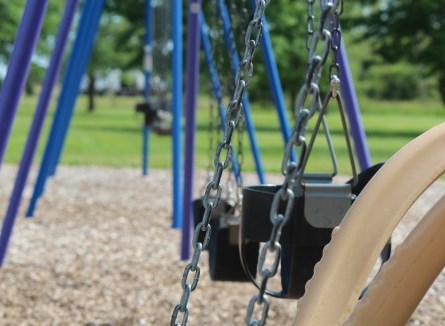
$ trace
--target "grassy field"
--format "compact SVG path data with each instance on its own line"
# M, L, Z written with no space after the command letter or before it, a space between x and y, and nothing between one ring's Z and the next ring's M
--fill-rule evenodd
M86 102L84 97L79 97L62 159L62 164L125 167L140 167L142 142L141 131L142 117L135 114L134 107L140 98L116 97L100 97L97 101L97 110L93 113L86 113ZM360 100L362 115L373 162L385 161L402 146L427 129L443 121L445 116L445 109L438 101L432 100L409 102L381 102L371 101L365 98ZM279 172L283 151L283 143L278 124L278 120L272 106L253 104L252 110L256 133L266 172ZM5 157L6 163L19 163L35 107L37 97L23 97ZM203 168L209 165L208 151L209 143L207 130L209 101L207 97L201 95L199 104L196 148L196 166ZM171 164L171 137L152 134L150 144L150 166L154 168L169 168ZM334 143L337 149L340 172L347 173L349 168L341 126L335 109L330 109L328 119ZM329 171L330 163L323 137L319 137L310 160L310 170ZM40 142L38 154L35 163L39 163L46 140L53 113L52 110L47 119L44 133ZM247 133L244 138L245 170L254 171L253 161L249 149Z

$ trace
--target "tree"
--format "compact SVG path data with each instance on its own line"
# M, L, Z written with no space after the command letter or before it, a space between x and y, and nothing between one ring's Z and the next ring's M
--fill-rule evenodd
M374 52L378 54L386 61L391 63L401 60L406 60L411 63L425 66L428 75L437 77L438 90L445 105L445 55L445 36L444 32L445 26L445 0L432 1L428 0L396 0L390 1L374 0L372 1L363 1L369 14L364 17L354 19L354 25L365 27L362 36L373 43Z
M53 47L55 36L63 8L63 2L59 1L50 1L42 28L40 38L37 44L36 52L34 58L27 81L26 90L28 94L33 92L33 86L36 82L40 82L44 74L44 67L47 58L51 52ZM26 1L22 0L8 1L10 0L0 0L0 20L2 23L0 30L0 64L7 64L10 55L12 51L17 32L23 13Z
M291 96L291 107L293 108L298 88L303 82L307 59L306 40L306 2L283 0L276 0L268 6L266 13L273 49L284 91ZM253 8L250 7L251 1L241 0L225 0L230 14L238 51L241 58L245 47L245 33L248 24L253 15ZM253 78L248 90L251 99L270 99L269 83L260 48L255 52ZM221 29L221 23L212 22L218 14L213 1L208 1L203 5L208 24L214 29ZM225 80L230 79L233 85L232 72L228 64L230 58L225 58L226 69L219 69L220 76ZM218 61L220 56L227 56L227 52L224 46L214 47L214 55ZM212 31L211 35L218 35L222 39L222 32ZM214 40L214 44L222 43Z
M110 70L120 68L122 70L129 60L131 51L126 51L120 48L120 38L119 36L123 31L128 29L128 22L120 16L112 13L105 12L103 13L93 50L87 70L87 74L89 83L87 88L88 98L88 111L91 112L95 110L96 81L98 75L106 75Z

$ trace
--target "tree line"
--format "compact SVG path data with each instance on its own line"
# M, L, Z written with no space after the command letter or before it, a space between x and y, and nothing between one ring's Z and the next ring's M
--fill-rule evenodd
M445 27L445 0L432 1L428 0L360 0L355 3L344 1L344 12L341 18L344 34L350 34L354 42L366 42L371 52L361 59L361 77L366 79L370 70L374 67L382 64L391 65L402 62L408 67L416 66L417 70L401 69L385 70L391 76L383 78L385 81L392 80L395 84L406 85L407 91L396 96L413 96L418 80L427 79L434 80L443 103L445 103L445 37L443 32ZM96 42L87 73L93 83L96 75L115 68L125 71L132 69L142 69L144 26L144 0L107 0ZM273 0L266 11L274 50L284 90L290 98L294 98L298 87L302 82L307 60L306 40L307 14L306 1L282 0ZM27 91L32 92L33 86L41 82L49 56L51 52L64 3L63 1L49 1L48 11L43 27L35 58L28 80ZM6 65L13 46L15 36L26 0L0 0L0 65ZM217 10L213 1L203 1L203 8L212 30L214 46L214 55L220 68L228 67L229 61L218 38L221 37L220 25L215 17ZM242 31L251 14L251 10L245 10L251 2L246 0L226 0L230 13L239 50L243 50ZM260 98L267 94L268 86L265 69L261 63L259 50L255 61L254 79L249 90L252 97ZM393 86L385 84L379 96L394 96ZM183 1L184 41L187 33L187 1ZM229 85L231 80L229 69L221 69L221 76ZM203 66L202 73L205 80L206 70ZM403 71L409 71L409 75L405 76ZM94 94L94 84L91 89Z

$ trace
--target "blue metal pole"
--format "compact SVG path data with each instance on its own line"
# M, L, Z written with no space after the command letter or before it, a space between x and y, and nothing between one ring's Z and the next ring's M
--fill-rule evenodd
M350 123L351 133L353 137L359 163L361 170L365 170L372 165L371 158L366 140L366 136L361 118L358 100L356 95L346 50L343 40L340 46L339 56L340 72L342 93L344 98L348 117Z
M90 57L92 46L99 22L104 3L104 0L86 0L84 6L80 20L79 26L63 83L63 87L59 99L48 140L31 200L26 215L29 217L33 215L38 200L43 193L47 177L53 172L58 161L68 129L69 123L73 113L75 103L80 86L81 79L87 66L88 58Z
M14 122L18 107L19 102L25 85L31 62L31 58L40 34L42 23L46 12L48 0L28 0L25 7L20 25L17 34L13 50L11 54L6 76L0 92L0 168L3 161L12 126Z
M26 145L24 151L15 182L14 188L10 199L9 204L3 223L0 236L0 266L2 266L5 258L9 241L21 201L24 189L28 176L42 128L45 116L46 116L53 89L59 73L69 33L77 6L79 0L67 0L64 11L57 34L55 46L43 85L42 91L36 109Z
M180 228L182 225L182 184L182 136L182 104L183 98L182 91L183 68L182 53L183 49L182 32L182 1L172 0L172 38L173 42L172 63L172 104L173 118L172 123L173 143L172 147L173 185L173 217L172 228Z
M57 140L54 155L51 160L50 171L51 176L55 174L57 166L60 161L61 156L64 146L67 134L73 113L79 90L82 78L87 68L92 51L100 20L105 2L105 0L86 0L86 4L92 2L94 3L92 15L91 19L88 23L86 31L86 36L81 45L82 51L81 51L76 64L77 70L75 70L68 80L69 82L66 88L67 90L67 95L65 98L62 89L61 100L65 99L66 103L62 101L57 104L62 106L64 108L65 115L62 121L62 127L59 134L56 139Z
M247 93L245 93L242 100L246 125L251 146L251 148L255 163L257 175L261 184L265 183L264 168L261 160L260 153L258 145L255 134L255 129L253 121L251 114L250 105ZM224 0L218 0L218 5L223 25L224 39L225 44L228 49L229 53L231 57L233 73L236 74L240 62L233 36L231 29L231 25L229 13L227 7L224 2Z
M146 126L143 126L142 131L143 135L142 154L143 152L142 159L142 173L144 176L148 175L148 161L149 149L150 131L150 127Z
M153 9L151 4L151 0L145 0L145 26L144 49L144 80L145 78L144 97L145 101L148 102L150 95L150 82L153 69L152 43L153 27ZM142 133L143 137L143 147L142 168L142 172L145 177L148 173L148 160L149 154L150 136L151 128L144 124Z
M191 0L190 5L188 19L187 56L187 80L186 101L185 105L186 117L185 145L184 166L185 173L184 176L183 216L181 254L181 259L188 259L190 255L190 247L192 232L192 206L193 186L194 164L195 133L196 125L196 117L197 101L199 82L199 50L200 46L199 27L199 20L201 8L201 0Z
M221 125L224 131L226 122L225 115L225 106L224 108L222 89L220 81L219 76L213 57L212 49L211 44L208 33L208 29L203 12L201 12L200 19L200 30L202 46L205 56L207 64L209 71L210 78L212 86L212 91L216 100L220 117ZM232 166L234 174L238 181L240 180L240 170L235 155L232 158ZM233 152L236 152L235 148Z
M274 54L267 21L265 17L262 18L263 32L261 46L269 82L278 116L281 130L284 142L285 147L290 136L290 128L286 108L284 95L275 58ZM256 6L256 0L251 0L251 6L254 10ZM292 151L291 159L295 162L295 151Z

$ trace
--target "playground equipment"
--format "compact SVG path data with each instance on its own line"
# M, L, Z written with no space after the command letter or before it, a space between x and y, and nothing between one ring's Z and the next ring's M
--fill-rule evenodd
M85 0L76 36L64 79L61 93L42 162L29 206L27 212L27 216L32 216L36 207L38 199L42 196L47 178L54 174L61 155L72 115L80 84L81 78L86 68L104 5L104 0ZM17 176L15 185L4 220L0 236L0 266L3 263L27 178L55 82L59 70L78 0L66 0L66 7L60 27L51 61L36 111L34 119ZM21 25L19 29L0 98L1 135L0 140L0 165L2 160L12 125L29 67L31 57L36 43L47 6L47 1L28 0L25 7ZM181 223L182 184L181 179L181 133L182 79L182 16L180 3L172 0L172 37L174 46L172 56L173 80L172 84L173 130L173 227L179 227Z
M135 109L137 113L142 113L144 118L142 133L142 173L145 177L148 173L149 142L151 130L160 135L170 135L172 131L172 111L170 89L167 79L167 62L171 49L168 48L171 43L171 34L167 24L170 8L167 1L156 2L154 3L150 0L146 0L145 5L145 16L144 61L144 77L145 81L144 94L144 102L137 104Z
M299 297L303 295L306 281L311 278L315 264L322 256L324 246L329 242L332 229L340 224L340 230L334 229L333 254L318 265L304 300L309 303L302 305L297 314L296 325L335 325L343 323L351 311L351 307L360 297L366 278L378 255L388 242L395 225L388 227L383 218L379 219L380 225L373 227L372 233L359 247L365 251L365 258L358 263L354 260L346 270L343 266L347 258L352 255L345 250L350 248L357 257L361 254L354 246L366 232L365 221L371 221L375 212L372 207L381 203L376 199L367 208L367 219L361 218L361 231L354 234L353 240L347 239L337 240L344 224L358 224L354 222L341 222L351 203L380 166L363 172L363 178L358 182L353 161L352 162L353 180L346 185L333 186L329 177L319 178L318 183L311 184L304 171L318 128L322 122L327 107L331 101L339 108L351 158L352 152L343 111L343 101L339 76L349 74L342 74L338 56L342 48L339 18L343 10L343 1L320 2L321 11L319 26L313 29L315 1L308 1L308 19L307 26L309 58L305 82L298 95L293 133L287 145L282 164L284 179L282 186L272 191L267 206L272 225L255 241L259 242L268 240L261 249L258 259L259 291L248 303L246 323L250 325L264 325L267 318L270 300L265 294L274 294L267 290L268 281L277 274L281 259L283 271L292 275L282 278L282 296ZM171 325L187 323L189 311L187 305L191 294L196 288L200 277L199 259L202 251L210 246L211 240L213 210L218 208L222 191L220 183L223 170L227 168L232 150L232 134L242 117L241 97L250 79L253 69L253 54L260 41L263 27L261 21L268 1L257 1L257 7L247 30L244 55L235 78L235 88L232 99L227 109L227 121L223 139L219 145L215 158L215 178L208 183L203 201L204 207L201 222L197 223L193 241L194 250L193 257L185 269L181 283L183 291L180 302L175 306L171 318ZM319 86L321 71L331 52L333 60L329 68L330 88L322 104ZM318 118L310 143L306 144L305 135L309 120L316 114ZM258 219L268 220L257 211L256 221L244 224L246 234L259 225ZM371 304L363 307L361 316L351 318L372 318L372 311L376 310ZM292 244L295 253L289 252L289 246L282 246L281 241L286 235L299 245ZM441 215L442 203L429 214L428 221ZM437 147L438 139L444 136L444 125L441 132L433 132L432 141ZM375 246L370 243L380 230L378 226L386 228ZM294 146L301 150L298 162L294 162L291 153ZM297 224L304 218L311 227L321 231L310 231ZM359 152L361 167L369 165L369 157ZM376 291L382 296L383 290L374 290L372 285L369 292L365 292L363 302ZM426 182L431 182L445 171L435 169L435 174ZM288 221L294 222L294 229L290 231L283 229ZM337 303L336 292L337 287L342 287L341 300ZM431 269L429 280L440 271L440 267ZM353 205L349 215L358 213L358 203ZM376 198L383 199L385 191L382 186ZM387 245L383 255L384 260L389 258ZM347 227L349 233L357 231L357 227ZM289 256L294 258L291 263L283 264ZM403 202L412 204L413 195L408 198ZM386 219L392 212L384 207ZM259 197L253 196L252 202L260 203ZM398 169L399 175L403 169L400 164L392 170ZM371 250L373 255L369 261L366 253ZM395 213L405 212L409 205L402 208ZM377 173L381 181L385 172ZM366 201L366 195L362 195L360 203ZM296 234L306 240L294 239ZM416 290L423 289L424 282ZM384 185L389 190L389 185L386 181ZM390 275L387 282L394 280ZM444 266L443 262L434 266ZM335 284L341 278L340 285ZM327 306L330 310L324 313ZM336 245L336 241L344 245ZM241 237L246 235L241 231ZM249 195L249 190L244 194Z
M300 302L294 325L338 325L342 324L357 325L371 324L376 325L400 325L406 322L433 281L445 266L444 236L445 210L445 201L443 197L423 218L416 228L396 250L394 255L382 269L361 301L357 300L375 261L388 238L408 209L423 192L445 172L444 154L445 124L441 124L424 133L401 149L384 165L358 198L339 227L334 230L331 243L326 247L322 260L316 267L314 276L308 284L305 295Z
M189 75L187 95L191 100L186 102L186 109L188 113L186 121L186 138L185 142L187 147L184 154L185 160L185 177L183 203L184 207L183 212L183 225L181 257L185 259L189 258L191 232L192 200L191 196L193 183L194 137L194 126L195 122L194 110L197 109L191 105L196 102L197 94L197 89L192 82L193 79L198 77L194 69L187 68ZM284 104L284 97L281 86L269 36L267 29L263 29L263 37L265 41L262 45L267 73L269 77L274 101L277 112L284 141L286 143L289 137L289 128L286 110ZM221 26L224 44L229 54L231 68L235 78L237 68L240 62L233 32L229 11L224 1L217 1L213 2L217 10L217 15L221 21ZM255 164L256 170L260 183L265 183L265 177L250 111L250 106L246 91L241 95L242 109L246 118L246 128L248 132L251 149ZM202 25L200 29L204 52L206 56L206 60L211 74L212 86L215 96L221 86L216 80L218 75L211 52L211 47L208 38L204 14L194 14L189 16L189 25L192 26L198 24ZM199 44L199 39L194 35L195 29L189 28L189 38L195 42L193 47L190 43L187 47L188 51L188 57L196 58L198 54ZM225 126L225 112L219 103L219 108L222 122ZM197 4L193 4L193 13L196 13ZM265 18L262 18L262 22L267 26ZM234 164L234 170L236 174L237 167ZM200 19L200 24L194 21Z
M77 99L79 87L91 54L96 33L105 2L102 0L97 1L86 1L84 5L72 51L62 85L62 89L49 135L32 196L26 214L29 217L33 216L38 200L43 194L46 182L49 177L55 174L56 168L60 159L67 134L74 110L74 106Z
M54 50L46 76L29 134L8 207L4 218L0 236L0 266L3 265L8 245L22 197L23 192L29 173L48 107L51 96L60 68L70 29L78 2L77 0L68 0L61 21L57 36ZM12 122L2 118L2 114L8 112L11 120L17 109L19 99L22 93L25 79L30 65L31 58L40 30L47 4L47 1L42 2L29 0L25 8L24 13L9 67L7 78L0 94L0 111L2 126L9 128L8 132L1 130L3 148L1 153L0 164L2 160Z
M34 214L38 199L42 196L45 188L46 181L50 176L54 175L60 159L69 126L72 116L81 78L86 68L105 1L86 0L83 9L76 37L68 64L68 68L64 80L61 94L41 165L33 193L26 215L30 217ZM173 156L173 227L180 227L182 218L182 193L181 170L182 166L180 157L181 150L182 82L182 44L181 35L182 9L178 1L172 1L172 38L173 42L172 61L172 109L173 113L172 122L173 144L172 148ZM146 52L147 65L146 76L150 74L149 59L149 48ZM148 131L144 128L145 139L144 152L147 147L148 141ZM147 13L151 8L151 1L146 0ZM151 34L149 30L146 35L146 42ZM148 155L148 148L145 154ZM148 13L146 17L151 17Z
M244 124L240 123L237 129L237 148L232 155L230 172L224 182L226 189L217 207L212 213L210 220L213 232L209 245L209 263L210 277L214 280L248 281L243 271L243 267L238 252L238 233L240 222L243 177L242 179L243 138ZM223 71L225 61L220 44L215 44L218 40L218 35L212 37L213 45L208 34L210 29L207 25L203 14L201 14L200 21L202 42L210 77L215 105L211 104L209 110L209 154L208 181L213 179L212 169L213 165L213 150L216 145L215 140L216 136L220 134L219 130L224 127L225 122L223 98L224 93L229 93L229 86L227 80L221 81L219 71ZM202 197L193 201L195 228L204 212L203 200L205 193L205 186L202 192ZM213 24L213 35L219 19L218 14L214 12L208 15L216 20ZM220 117L215 120L215 106L217 106ZM254 267L255 261L252 259L250 268ZM215 64L214 52L218 56ZM246 250L252 249L248 245ZM232 262L227 265L227 261Z

